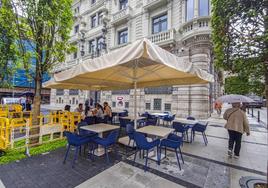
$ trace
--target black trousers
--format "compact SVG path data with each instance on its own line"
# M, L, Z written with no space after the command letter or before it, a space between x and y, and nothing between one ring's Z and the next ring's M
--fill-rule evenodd
M235 143L234 154L237 156L239 156L240 151L241 147L242 133L236 131L228 130L229 136L229 150L233 150L234 143Z

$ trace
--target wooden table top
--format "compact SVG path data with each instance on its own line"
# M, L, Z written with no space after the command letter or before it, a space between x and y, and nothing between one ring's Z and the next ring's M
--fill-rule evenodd
M147 134L163 138L168 136L170 133L174 132L174 129L165 127L155 126L146 126L136 130L138 132Z
M119 126L109 125L111 124L99 123L101 124L96 124L84 126L81 127L81 129L90 131L98 133L101 133L113 130L119 129Z
M127 116L123 117L119 117L122 119L128 119L132 121L134 121L135 117L133 116ZM146 119L146 117L141 117L137 116L136 119L139 120Z

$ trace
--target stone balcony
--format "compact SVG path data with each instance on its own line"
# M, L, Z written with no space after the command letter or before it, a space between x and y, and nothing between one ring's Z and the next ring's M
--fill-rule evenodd
M169 30L155 34L152 35L148 37L150 41L151 40L154 43L158 45L166 45L174 42L175 40L175 30L173 29L171 29Z
M52 72L54 73L63 71L69 69L74 66L78 64L79 63L79 59L73 59L75 60L67 61L62 63L58 63L58 64L54 66Z
M79 34L80 33L76 33L72 35L71 34L69 41L70 43L74 43L78 42L80 37Z
M167 0L143 0L143 8L148 10L152 10L156 8L160 7L166 4L167 4Z
M182 36L182 40L185 40L197 35L204 34L210 34L211 32L211 24L210 17L208 16L206 17L199 17L189 21L182 25L180 29L179 28L179 32L181 32Z
M111 24L114 25L118 25L127 20L131 18L132 14L132 9L129 5L127 8L120 10L112 15L112 17Z
M91 4L89 8L86 12L86 13L91 12L93 12L101 7L102 8L104 9L101 11L108 11L107 2L107 0L95 0L97 1L93 4Z

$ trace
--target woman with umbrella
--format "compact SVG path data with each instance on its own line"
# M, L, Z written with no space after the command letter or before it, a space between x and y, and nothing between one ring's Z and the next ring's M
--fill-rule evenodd
M239 158L239 155L241 147L241 142L243 133L246 133L248 137L250 135L249 124L247 118L247 117L244 111L240 109L241 105L241 102L251 102L251 99L247 97L240 95L226 95L217 99L218 101L232 103L232 108L227 109L224 114L223 117L227 122L225 126L225 127L228 131L229 135L228 154L231 158L233 154L233 147L234 149L234 158L237 159ZM234 146L235 143L235 148Z

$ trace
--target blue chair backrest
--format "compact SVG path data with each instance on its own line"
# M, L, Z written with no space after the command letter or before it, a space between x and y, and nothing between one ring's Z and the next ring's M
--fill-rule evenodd
M130 123L130 120L126 119L119 118L120 126L121 127L126 128L127 124Z
M157 117L152 117L149 119L147 119L146 124L147 125L156 125L157 123Z
M136 132L133 133L134 137L134 140L138 148L139 147L141 149L147 146L145 145L148 145L148 142L145 136L144 135L144 134Z
M95 124L95 117L90 116L86 116L88 117L85 117L84 121L89 125Z
M133 122L129 122L126 126L126 130L127 134L128 135L130 139L134 139L134 135L133 135L135 131L134 127L134 123Z
M78 123L77 126L79 135L84 135L88 133L88 131L81 129L81 127L86 126L88 125L86 121L82 121Z
M173 122L173 124L172 125L175 130L175 131L180 132L182 132L180 133L184 132L184 125L180 122Z
M187 120L195 120L195 118L191 116L189 116L188 115Z
M74 145L75 146L80 144L80 140L78 135L77 137L77 135L73 133L68 131L64 131L64 134L67 138L67 140L70 145Z
M119 130L115 130L113 131L108 135L106 139L109 140L110 143L116 143L117 139L119 135Z
M122 112L118 114L120 118L121 117L125 117L128 116L128 113L126 112Z
M182 142L182 137L179 136L175 134L171 133L170 133L167 138L167 139L178 142Z
M206 130L208 123L208 121L206 124L196 123L192 128L193 131L198 131L202 132Z

